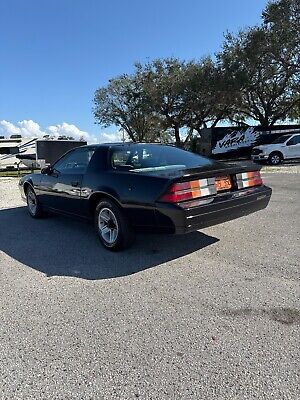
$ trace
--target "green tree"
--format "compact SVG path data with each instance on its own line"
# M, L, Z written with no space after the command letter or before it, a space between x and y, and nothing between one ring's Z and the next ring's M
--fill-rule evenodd
M252 119L259 122L264 127L270 126L279 121L285 120L292 115L299 102L299 84L300 80L299 71L299 0L282 0L273 2L269 2L263 14L264 22L262 26L250 28L240 32L236 35L226 34L223 50L218 56L221 66L235 81L240 90L240 97L236 104L235 116L238 120L245 119ZM283 18L280 17L283 11Z
M96 122L103 126L115 125L124 129L131 141L175 141L177 146L182 146L193 137L195 131L199 133L203 127L216 126L221 120L229 120L235 123L244 124L256 121L264 127L271 126L279 121L300 119L300 0L270 0L262 14L263 21L261 25L244 30L235 35L226 34L222 50L217 56L216 62L210 57L197 61L185 62L175 58L158 59L144 64L136 63L133 75L123 75L109 81L108 86L97 89L94 100L94 113ZM184 129L185 139L181 133Z
M226 76L226 72L209 57L208 57L199 62L192 62L187 65L185 85L186 83L186 89L184 93L184 103L187 110L187 119L186 124L189 129L190 135L194 130L200 133L202 128L210 126L215 127L219 121L226 119L232 114L236 96L236 88L233 81Z
M150 111L148 100L145 94L142 81L140 76L123 75L110 80L108 86L96 89L94 100L94 116L97 123L104 127L115 125L125 130L129 138L134 142L151 141L156 141L159 134L160 125L157 117Z
M168 58L166 59L158 59L144 65L140 64L136 64L136 75L143 77L145 95L152 111L157 117L164 132L170 133L175 139L176 146L182 146L182 141L179 130L185 126L187 110L184 101L184 93L186 89L186 63L174 58Z
M284 64L288 63L288 64L300 69L300 0L277 0L273 1L269 1L265 9L262 14L264 27L266 27L271 37L272 52L277 60Z
M299 111L300 109L300 0L278 0L274 1L269 1L262 15L264 25L268 31L271 38L269 42L273 45L271 50L276 60L282 65L294 70L294 78L293 87L295 95L295 106L293 106L287 114L290 119L299 121L300 115Z

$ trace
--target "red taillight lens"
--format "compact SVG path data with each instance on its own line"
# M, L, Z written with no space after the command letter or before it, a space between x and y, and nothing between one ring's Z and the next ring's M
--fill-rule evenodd
M178 203L178 202L190 200L210 195L217 193L213 181L209 179L201 179L197 180L172 184L167 191L160 199L160 201L174 203Z
M252 172L247 172L239 174L236 175L237 179L237 185L239 189L241 188L245 188L249 187L258 186L262 185L263 183L260 173L260 171L250 171Z
M262 185L263 183L261 176L260 171L253 171L248 173L249 182L250 186Z
M194 190L189 186L189 182L185 182L187 183L181 183L173 184L168 190L161 198L160 200L166 202L176 203L181 201L188 200L201 196L199 188L198 190Z

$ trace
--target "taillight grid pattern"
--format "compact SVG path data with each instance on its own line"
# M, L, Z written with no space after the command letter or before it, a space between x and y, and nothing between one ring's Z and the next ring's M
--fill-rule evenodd
M208 178L206 179L194 180L192 181L176 183L171 186L166 193L162 196L161 201L170 202L174 202L174 203L182 201L191 200L196 198L203 197L211 195L216 194L215 182L215 178Z
M211 178L203 179L175 183L170 186L166 193L161 196L160 201L172 203L177 203L190 200L197 199L218 194L216 193L224 189L217 191L216 184L216 176ZM246 188L254 186L262 185L262 180L259 171L252 171L250 172L236 174L235 179L236 182L235 189L239 189Z
M263 184L262 179L260 173L260 171L250 171L252 172L248 172L237 174L236 176L236 180L238 189L239 189L261 185Z

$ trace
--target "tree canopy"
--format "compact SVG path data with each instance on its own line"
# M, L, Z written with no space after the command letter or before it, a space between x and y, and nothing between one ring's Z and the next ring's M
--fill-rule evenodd
M225 70L236 80L239 88L239 100L235 108L234 113L237 118L244 119L249 118L258 122L264 127L272 126L278 121L287 119L299 100L299 73L297 73L297 67L292 61L293 56L290 54L285 54L281 49L277 49L274 40L273 32L266 27L257 27L241 32L236 36L227 34L222 53L218 55L220 62Z
M235 34L227 33L221 51L213 57L207 57L200 60L184 61L175 58L157 59L143 64L137 62L131 75L125 74L110 80L106 86L96 90L94 100L94 115L97 123L105 127L114 125L125 130L131 141L174 141L177 146L181 146L195 135L201 134L202 127L215 126L221 121L229 121L236 124L246 124L255 122L264 127L269 127L280 121L300 119L300 0L274 0L268 2L262 14L262 23L258 26L247 28Z

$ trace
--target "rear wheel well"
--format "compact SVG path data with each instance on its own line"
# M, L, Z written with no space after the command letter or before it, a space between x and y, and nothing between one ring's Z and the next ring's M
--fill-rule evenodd
M105 200L108 199L112 201L116 204L116 206L120 207L120 205L113 196L109 195L105 193L94 193L89 200L89 211L91 215L93 215L97 206L101 200Z
M270 157L275 154L278 154L283 160L284 156L283 158L283 153L277 150L273 151L272 151L269 156Z
M271 152L268 158L269 163L272 165L277 165L281 163L284 159L284 158L283 154L279 151L276 150ZM274 161L273 162L272 157L278 157L279 160Z

